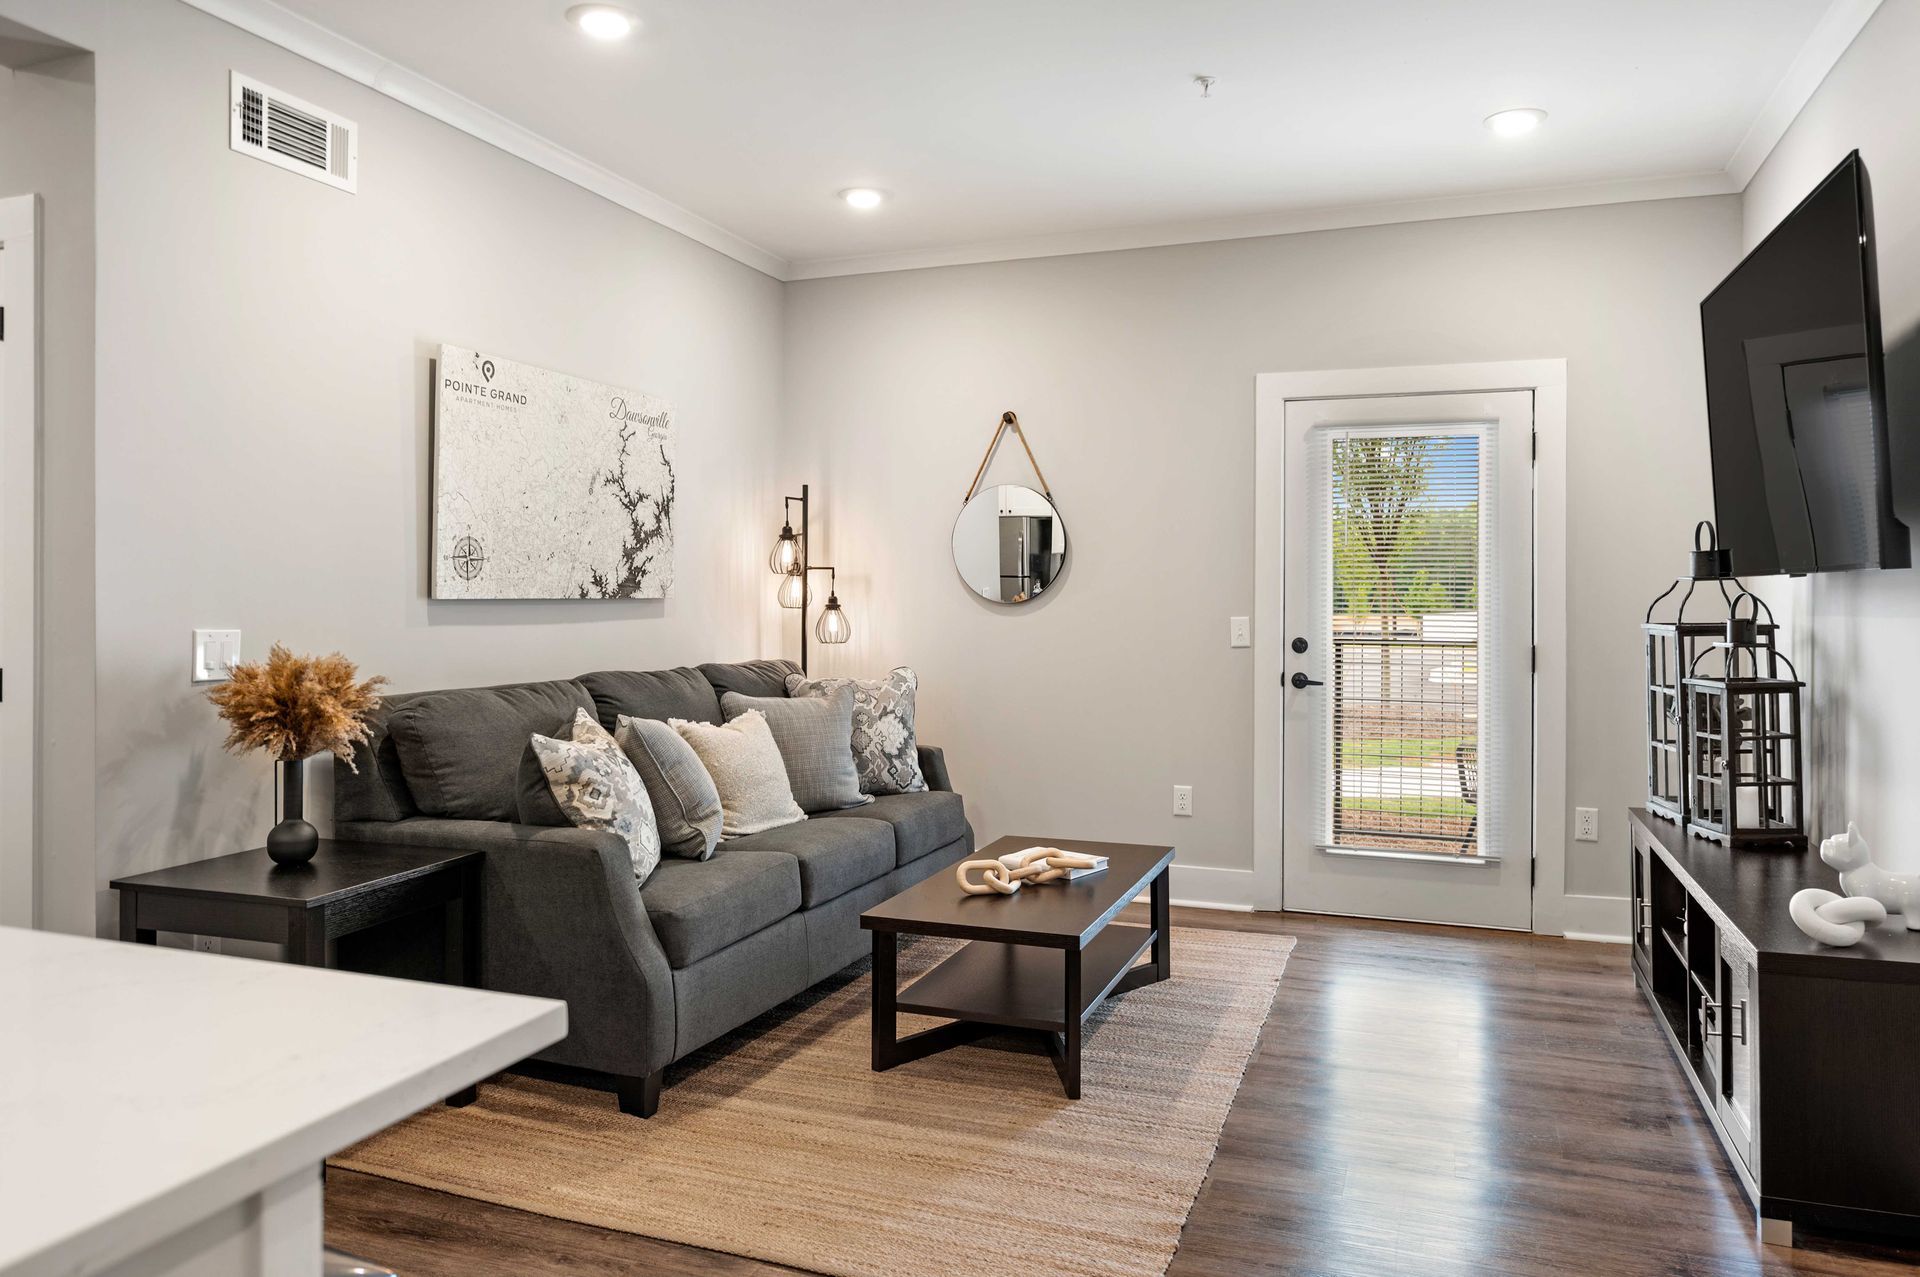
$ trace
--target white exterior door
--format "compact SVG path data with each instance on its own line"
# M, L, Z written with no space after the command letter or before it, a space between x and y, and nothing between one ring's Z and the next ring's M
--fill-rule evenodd
M1282 896L1286 909L1518 929L1532 927L1532 511L1533 391L1289 400L1284 419L1284 677L1281 688Z

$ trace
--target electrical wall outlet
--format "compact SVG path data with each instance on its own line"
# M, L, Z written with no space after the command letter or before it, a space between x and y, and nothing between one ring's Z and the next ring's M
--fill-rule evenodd
M197 952L216 954L220 953L219 939L213 936L195 935L192 939L193 950Z
M1173 815L1178 816L1191 816L1193 812L1193 787L1189 785L1175 785L1173 791Z
M1245 648L1250 646L1251 642L1250 618L1242 617L1230 617L1230 646L1234 648Z
M191 680L196 683L224 681L230 678L232 668L240 659L241 630L206 630L196 629L193 633Z
M1578 806L1575 810L1575 837L1577 841L1594 842L1599 841L1599 814L1598 809Z

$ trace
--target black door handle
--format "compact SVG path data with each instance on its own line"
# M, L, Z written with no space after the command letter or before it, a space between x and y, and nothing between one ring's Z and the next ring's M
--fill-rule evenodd
M1295 672L1290 679L1291 685L1296 689L1303 689L1309 687L1323 686L1325 684L1320 680L1313 679L1301 672Z

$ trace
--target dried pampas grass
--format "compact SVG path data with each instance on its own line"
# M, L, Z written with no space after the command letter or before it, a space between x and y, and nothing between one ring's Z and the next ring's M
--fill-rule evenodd
M353 746L371 740L366 718L381 702L376 689L387 682L382 676L359 681L357 667L338 652L321 657L296 656L281 644L275 644L264 662L241 663L232 667L230 680L206 693L230 729L225 748L236 753L260 749L277 761L301 759L326 750L354 769Z

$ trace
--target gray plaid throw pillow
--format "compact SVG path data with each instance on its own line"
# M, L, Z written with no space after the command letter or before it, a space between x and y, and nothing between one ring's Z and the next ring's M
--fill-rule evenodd
M830 696L842 688L851 687L854 694L851 745L862 794L882 795L926 790L927 784L919 766L915 725L915 697L918 677L912 669L899 666L881 680L827 679L810 681L800 674L790 675L785 682L789 697L814 698Z
M854 705L852 689L843 689L837 694L819 698L751 697L728 691L721 695L722 712L730 721L756 709L764 716L780 752L794 799L803 810L810 813L864 805L873 799L862 793L851 747Z

